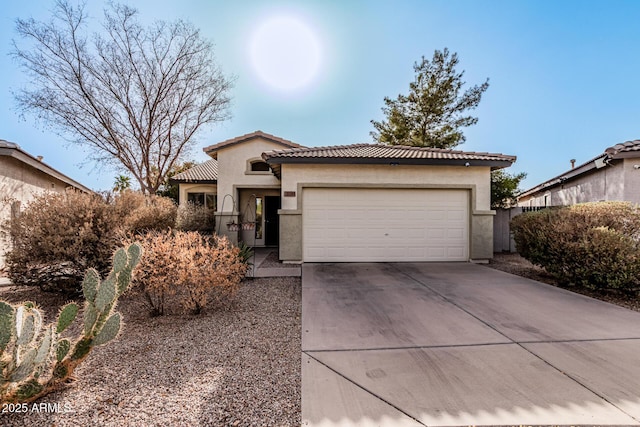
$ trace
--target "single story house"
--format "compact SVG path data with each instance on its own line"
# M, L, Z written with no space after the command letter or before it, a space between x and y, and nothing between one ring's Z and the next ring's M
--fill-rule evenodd
M490 170L511 166L516 157L499 154L468 152L430 148L368 144L320 147L305 147L260 130L203 148L212 159L173 177L179 188L180 203L197 202L215 209L217 233L226 235L234 242L243 241L251 246L278 246L280 260L287 262L472 261L490 259L493 253L493 212L490 208Z
M521 193L517 199L517 207L527 207L565 206L581 203L603 201L627 201L640 204L640 140L634 140L615 145L606 149L603 153L588 161Z
M42 161L42 157L34 157L20 148L17 144L0 139L0 224L4 224L8 220L19 213L21 208L39 194L45 191L63 192L70 188L86 192L92 192L88 188L51 167ZM0 268L4 267L4 255L10 248L11 243L9 233L0 228Z

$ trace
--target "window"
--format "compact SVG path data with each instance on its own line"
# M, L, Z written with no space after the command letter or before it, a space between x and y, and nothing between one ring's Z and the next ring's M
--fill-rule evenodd
M256 206L256 216L255 239L259 240L263 238L262 220L263 210L263 202L262 197L258 196L255 200Z
M251 171L256 172L268 172L270 169L269 165L266 162L262 161L256 161L251 163Z
M11 212L10 214L12 220L13 219L17 218L20 214L21 206L21 202L19 201L14 201L10 203L12 204L10 208Z
M204 198L205 193L188 193L187 197L187 201L196 205L204 206L205 202L205 196Z
M187 202L192 203L196 205L203 206L214 211L216 210L217 202L217 195L213 193L193 193L189 192L187 195Z

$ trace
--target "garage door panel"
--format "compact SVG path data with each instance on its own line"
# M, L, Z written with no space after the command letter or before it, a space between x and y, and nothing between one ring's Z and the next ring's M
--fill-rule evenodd
M304 260L308 262L376 261L459 261L468 259L468 191L462 190L311 188L303 190L303 244Z

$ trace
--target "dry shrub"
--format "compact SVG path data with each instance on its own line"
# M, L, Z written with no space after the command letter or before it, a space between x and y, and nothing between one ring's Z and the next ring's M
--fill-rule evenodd
M573 283L591 288L632 290L640 286L640 210L633 204L622 202L601 202L582 204L559 209L550 209L520 215L512 220L511 226L519 253L533 263L543 267L560 281L566 283Z
M226 237L206 237L196 232L168 231L154 231L138 237L144 249L144 256L138 268L138 273L134 283L143 290L154 314L163 314L177 302L185 309L198 314L208 303L223 304L234 298L248 267L241 261L239 248L233 246Z
M108 272L112 253L119 242L116 233L119 220L113 209L98 195L70 191L65 193L45 193L35 198L21 214L11 220L8 224L13 244L12 250L5 257L11 281L16 284L40 285L48 290L57 290L69 293L78 293L84 272L88 268L95 268L103 274Z
M121 224L125 232L135 233L139 233L151 230L160 230L174 227L176 219L177 208L172 199L165 197L154 195L145 195L137 191L126 190L117 195L114 201L114 207L117 214L121 219Z
M13 243L12 249L6 256L6 265L13 284L38 285L45 290L59 291L70 294L80 293L84 270L95 267L102 275L108 271L112 253L120 242L123 234L133 235L147 229L167 229L175 224L176 208L171 199L158 196L146 196L139 192L125 191L113 200L106 200L100 195L69 191L65 193L44 193L26 205L22 213L9 221L7 225Z
M215 223L215 218L213 210L204 206L190 202L179 206L177 211L176 228L182 231L197 231L203 233L211 233L214 231Z

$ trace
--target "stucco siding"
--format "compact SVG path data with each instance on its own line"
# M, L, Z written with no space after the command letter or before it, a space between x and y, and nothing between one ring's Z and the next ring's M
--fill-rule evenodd
M491 258L493 253L493 240L492 217L494 212L490 210L490 167L434 166L405 165L401 166L381 165L351 165L347 164L329 165L299 164L282 164L282 196L280 253L283 258L292 261L301 261L303 255L300 231L304 220L301 216L303 210L302 201L304 189L317 187L356 188L411 188L434 189L458 189L467 191L470 198L469 227L469 259L484 259Z
M640 158L633 159L624 159L624 195L623 200L640 204Z
M248 166L247 161L251 159L261 160L261 156L263 152L270 151L277 149L283 149L282 145L260 138L259 138L221 149L217 154L218 164L218 194L220 199L229 193L238 202L234 189L239 188L248 188L254 186L279 186L280 182L270 171L262 173L252 173L247 170ZM225 211L229 212L232 210L225 207Z
M490 210L490 167L426 166L404 165L400 166L380 165L334 165L282 164L282 189L283 195L288 191L296 192L296 197L282 197L282 209L294 210L299 207L298 200L301 195L297 193L299 184L326 184L382 186L430 186L448 188L474 187L472 210Z
M527 207L550 206L566 206L581 203L603 201L615 201L626 200L625 189L625 168L622 161L618 161L609 166L599 169L567 181L563 184L558 185L543 192L540 192L531 197L524 199L520 199L518 205Z
M11 218L12 206L12 202L18 202L21 210L38 195L46 191L61 192L66 191L68 184L43 172L36 169L14 158L7 156L0 156L0 224L4 224ZM0 269L4 266L5 253L10 249L10 238L6 230L0 227Z

